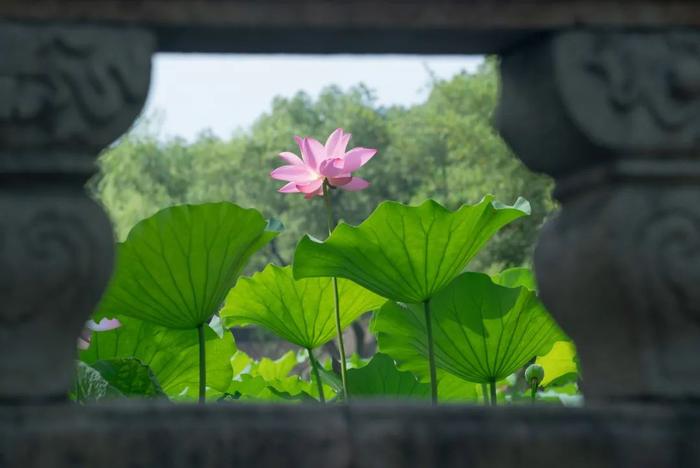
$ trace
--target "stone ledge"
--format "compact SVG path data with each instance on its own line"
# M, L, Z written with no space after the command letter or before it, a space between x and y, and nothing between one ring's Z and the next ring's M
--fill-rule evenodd
M351 467L441 467L596 467L600 468L689 467L700 466L700 406L673 406L633 405L576 409L543 406L498 408L443 406L434 409L427 406L400 404L355 404L349 407L229 405L213 405L205 407L131 402L106 406L76 407L68 405L0 408L0 464L3 468L66 467L196 467L209 468L231 466L265 468L317 466L330 468Z
M160 51L318 53L352 52L363 53L491 53L505 50L531 34L583 26L649 27L700 26L700 3L690 0L523 0L515 1L493 0L411 0L397 1L352 0L338 1L316 0L81 0L3 0L0 4L0 20L105 23L148 27L158 31Z
M554 29L584 25L626 25L633 26L700 25L700 6L693 0L423 0L142 0L9 0L4 0L0 5L0 17L24 20L107 21L161 25L252 26L295 27L301 29L311 27L365 27L426 28L433 27L463 29Z

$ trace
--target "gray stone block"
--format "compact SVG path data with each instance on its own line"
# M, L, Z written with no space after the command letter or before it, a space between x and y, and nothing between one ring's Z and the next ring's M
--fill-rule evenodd
M167 468L278 467L371 468L493 468L508 467L631 468L700 467L700 409L691 406L621 405L580 409L540 406L489 408L484 407L411 405L391 403L357 403L350 406L259 406L242 404L205 406L156 404L133 402L127 404L80 407L65 406L0 408L0 465L4 468Z

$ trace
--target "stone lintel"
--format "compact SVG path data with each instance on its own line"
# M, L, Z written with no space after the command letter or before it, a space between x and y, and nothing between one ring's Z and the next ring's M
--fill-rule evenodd
M492 53L506 50L534 34L578 27L604 27L654 28L673 26L700 26L700 4L692 0L524 0L513 1L493 0L415 0L395 1L354 0L346 1L308 0L36 0L3 0L0 4L0 20L87 23L138 26L158 31L160 51L236 52L363 53Z

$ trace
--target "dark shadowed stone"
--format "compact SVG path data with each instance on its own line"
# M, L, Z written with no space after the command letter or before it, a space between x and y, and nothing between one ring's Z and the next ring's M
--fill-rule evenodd
M700 32L692 30L671 30L664 32L579 31L559 33L503 55L503 92L498 114L498 128L521 159L530 167L556 177L556 195L562 203L561 213L545 225L536 253L535 262L542 298L559 322L577 344L584 376L584 391L588 399L671 399L700 401L700 241L700 46Z
M119 137L130 127L141 111L149 89L151 58L155 45L154 38L147 32L130 28L35 26L0 23L0 101L0 169L26 171L28 166L44 166L36 170L51 170L51 158L71 173L80 158L92 162L99 151Z
M76 468L89 467L172 468L267 467L382 468L492 468L517 466L551 468L570 467L623 468L700 467L700 412L697 408L647 405L570 409L542 406L499 408L448 406L433 408L428 406L389 404L357 404L349 407L228 405L222 406L156 405L134 402L127 405L84 407L63 406L0 408L0 465L4 468Z
M83 185L94 170L94 159L100 150L111 143L130 127L144 104L149 87L151 54L154 48L154 37L147 32L130 28L41 26L0 23L0 148L0 357L0 402L45 401L65 398L75 374L76 338L93 311L111 274L114 241L112 228L104 212L84 191Z
M700 26L700 4L694 0L404 0L75 0L3 0L0 4L0 19L19 21L52 21L106 23L149 27L158 33L160 50L179 51L349 53L388 52L421 53L490 53L504 51L521 41L540 33L584 26L620 27Z

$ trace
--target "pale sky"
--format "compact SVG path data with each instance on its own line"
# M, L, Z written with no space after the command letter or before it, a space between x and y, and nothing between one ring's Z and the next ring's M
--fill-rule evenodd
M155 58L151 90L145 111L146 116L155 116L161 137L180 136L190 140L205 129L210 129L218 136L227 138L236 128L248 128L260 114L270 109L272 98L278 95L291 96L301 89L315 97L323 87L334 84L344 89L362 82L375 92L381 105L401 104L406 105L420 102L426 98L426 90L431 72L439 78L448 78L463 70L473 71L484 58L476 56L335 55L250 55L158 54Z

